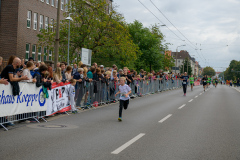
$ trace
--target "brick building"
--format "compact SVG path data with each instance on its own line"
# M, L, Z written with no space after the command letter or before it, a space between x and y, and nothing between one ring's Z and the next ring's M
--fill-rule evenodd
M52 51L47 49L47 47L43 46L37 46L38 40L37 34L39 34L41 29L47 28L51 26L57 18L57 6L58 0L0 0L0 54L4 59L4 61L8 60L10 55L15 55L23 59L27 59L32 56L37 62L48 60L52 60ZM63 13L68 10L66 4L70 2L70 0L61 0L61 13L60 20L64 19ZM108 3L112 3L112 0L107 0Z

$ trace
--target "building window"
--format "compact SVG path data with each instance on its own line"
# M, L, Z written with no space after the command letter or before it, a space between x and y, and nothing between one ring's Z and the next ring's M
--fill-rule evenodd
M58 0L56 0L56 8L58 8Z
M39 26L39 30L43 29L43 15L40 15L40 21Z
M27 28L30 28L31 26L31 11L28 11L27 14Z
M61 0L61 9L63 12L64 8L64 0Z
M47 47L44 47L44 61L48 60L47 59Z
M33 29L36 30L37 30L37 24L38 14L36 13L34 13L34 22Z
M49 60L52 60L52 55L53 51L51 50L49 50Z
M54 30L54 19L51 19L51 25L50 27L53 33Z
M46 0L46 3L49 4L49 0Z
M54 4L55 0L51 0L51 4L54 8Z
M25 56L25 60L28 60L29 56L29 54L30 44L26 44L26 51Z
M47 17L45 17L45 29L48 31L49 18Z
M42 47L38 47L38 62L41 62L41 57L42 51Z
M36 49L36 45L32 45L32 56L35 62L35 57Z
M69 5L68 3L68 0L65 0L65 10L67 13Z

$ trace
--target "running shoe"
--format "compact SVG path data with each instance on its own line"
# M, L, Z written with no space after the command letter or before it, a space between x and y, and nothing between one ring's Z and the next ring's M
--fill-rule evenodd
M122 120L121 116L120 118L119 116L118 121L121 122Z

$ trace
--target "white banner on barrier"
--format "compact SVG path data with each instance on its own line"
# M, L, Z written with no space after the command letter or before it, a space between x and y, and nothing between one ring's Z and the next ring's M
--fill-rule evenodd
M43 93L42 87L36 88L36 84L30 83L19 83L20 91L19 95L17 96L13 96L12 93L12 88L11 84L6 85L0 84L0 117L2 117L19 114L26 113L42 111L46 111L47 109L47 105L46 100Z
M48 91L49 95L49 98L47 100L47 111L46 115L51 115L59 111L62 112L69 111L67 110L71 109L69 105L68 93L69 93L70 84L66 84L62 82L56 85L53 85L51 90Z

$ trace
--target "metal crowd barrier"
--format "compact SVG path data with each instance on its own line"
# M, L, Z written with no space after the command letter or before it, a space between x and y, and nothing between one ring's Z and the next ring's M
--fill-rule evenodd
M36 122L40 123L39 120L39 119L43 119L46 123L47 122L44 117L46 116L46 111L43 111L39 112L35 112L25 113L14 115L9 116L5 117L0 117L0 126L4 128L4 129L8 131L7 127L8 123L19 122L17 121L22 121L30 119L34 119Z
M76 104L77 108L81 108L86 109L99 106L100 105L102 105L119 101L119 94L116 98L115 95L118 91L119 81L109 81L109 83L104 83L101 81L95 81L91 82L77 82L76 87L76 97L75 95ZM134 82L129 85L132 91L131 95L129 96L132 98L136 97L140 97L146 95L152 94L168 90L170 90L182 87L182 81L177 79L178 80L166 80L162 79L164 80L134 80Z
M94 81L92 82L77 82L76 87L75 85L76 93L75 100L77 108L85 108L83 109L91 108L110 103L113 103L119 101L119 94L116 98L115 95L118 91L119 81L110 81L107 83L100 81ZM129 85L131 88L132 92L130 96L132 98L136 97L140 97L146 95L152 94L164 91L182 87L182 83L181 80L168 80L162 79L164 80L134 80L134 82ZM15 122L29 119L33 119L37 122L39 123L39 119L43 119L46 123L45 117L46 115L46 111L43 111L39 112L35 112L19 114L5 117L0 117L0 126L1 126L6 130L8 130L5 125L7 125L7 123L11 123Z

